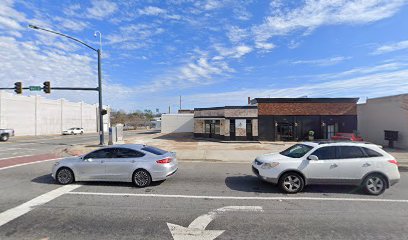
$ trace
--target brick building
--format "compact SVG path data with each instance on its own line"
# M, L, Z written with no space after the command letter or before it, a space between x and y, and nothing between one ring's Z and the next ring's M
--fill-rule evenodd
M219 107L211 108L196 108L194 112L194 136L199 137L214 138L228 140L258 140L285 141L295 141L307 139L309 130L315 132L314 139L328 139L338 132L354 132L357 128L357 104L358 98L256 98L252 100L248 106Z
M338 132L352 132L357 130L357 104L358 98L256 98L251 100L251 104L257 105L258 110L259 132L259 139L263 140L286 141L284 140L293 141L307 139L308 133L311 130L315 132L314 138L319 139L328 139Z

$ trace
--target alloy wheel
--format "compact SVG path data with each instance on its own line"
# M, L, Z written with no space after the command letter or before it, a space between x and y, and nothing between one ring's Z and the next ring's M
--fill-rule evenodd
M67 184L71 182L72 182L73 178L72 173L69 169L63 168L65 169L62 169L58 172L57 179L60 184Z
M373 177L372 177L367 180L366 187L369 192L373 194L379 194L384 190L385 184L383 179L379 177L375 176Z
M134 183L139 187L144 187L150 184L150 177L148 173L146 171L142 170L138 170L138 171L134 173Z
M289 192L297 192L301 186L301 179L300 181L299 177L293 175L289 175L284 179L283 184L284 188Z

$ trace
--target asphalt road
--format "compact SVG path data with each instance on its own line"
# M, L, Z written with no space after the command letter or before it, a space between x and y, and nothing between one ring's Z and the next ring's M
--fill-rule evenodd
M138 189L127 183L78 183L78 185L68 185L69 189L56 185L48 174L53 162L44 162L30 165L0 170L0 239L173 239L170 227L177 239L217 239L405 239L408 234L408 172L401 172L402 177L401 182L378 197L364 195L357 188L336 186L326 187L315 186L306 188L304 193L293 195L286 195L279 192L275 186L261 182L251 174L250 165L241 163L217 163L181 162L179 172L172 178L144 189ZM14 215L21 216L4 223L4 219ZM35 198L45 193L46 197ZM26 203L30 204L34 204L31 209ZM9 209L8 215L3 213ZM38 203L45 199L42 205Z
M89 133L91 134L77 135L70 135L38 136L20 137L16 137L10 138L8 142L0 142L0 159L12 158L14 157L35 155L49 153L61 150L67 147L72 146L79 144L86 144L95 145L99 143L99 137L97 133ZM142 131L125 131L124 134L124 138L140 133ZM105 137L105 142L107 143L109 139L107 134Z

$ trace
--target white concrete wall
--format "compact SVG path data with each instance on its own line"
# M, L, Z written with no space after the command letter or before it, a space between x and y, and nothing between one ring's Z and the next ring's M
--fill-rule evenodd
M14 129L17 136L32 135L41 135L60 134L65 129L73 127L80 127L84 128L85 132L97 132L98 121L97 114L97 105L86 104L82 102L78 103L70 102L64 99L54 100L44 98L40 96L22 96L0 91L0 128L9 128ZM104 117L104 122L109 126L110 110Z
M365 140L384 146L388 145L388 141L384 140L384 130L388 130L399 131L399 140L395 143L395 147L400 148L408 148L408 94L372 99L368 99L366 103L357 105L358 121L358 131Z
M194 114L164 114L162 115L161 128L161 132L164 133L185 132L193 132L194 126Z

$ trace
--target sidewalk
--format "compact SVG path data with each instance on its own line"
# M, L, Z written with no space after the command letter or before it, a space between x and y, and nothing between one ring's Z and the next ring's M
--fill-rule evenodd
M139 134L131 138L125 139L125 143L146 144L171 151L176 152L178 161L196 161L239 162L245 162L250 163L258 156L267 153L279 152L296 143L294 142L244 142L236 143L230 142L226 143L213 141L209 141L194 139L191 134L172 134L151 133L147 134ZM403 167L408 167L408 150L384 149L391 153ZM77 155L87 152L97 148L96 146L91 147L77 146L66 150L68 154Z

